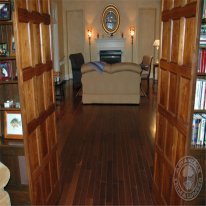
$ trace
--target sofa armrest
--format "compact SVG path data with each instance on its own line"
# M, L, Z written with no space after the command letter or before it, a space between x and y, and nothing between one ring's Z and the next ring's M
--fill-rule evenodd
M8 168L2 163L0 161L0 205L3 205L8 206L6 205L11 205L9 196L7 192L3 190L5 189L4 188L7 184L10 178L10 172Z

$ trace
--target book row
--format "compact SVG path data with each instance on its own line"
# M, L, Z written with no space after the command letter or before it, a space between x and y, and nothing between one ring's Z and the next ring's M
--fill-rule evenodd
M191 144L194 145L205 146L206 144L206 114L201 114L203 115L198 114L194 114L193 116L192 131L192 140Z
M206 33L201 33L200 36L200 46L206 46Z
M204 73L206 73L206 49L200 49L199 52L199 62L197 72Z
M197 110L201 110L206 109L206 80L204 79L197 79L196 84L195 100L194 109Z

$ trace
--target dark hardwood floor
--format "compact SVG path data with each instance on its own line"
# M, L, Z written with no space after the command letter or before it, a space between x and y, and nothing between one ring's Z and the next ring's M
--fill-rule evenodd
M71 82L67 82L65 87L66 93L65 101L57 101L57 125L60 144L60 150L61 168L64 173L62 193L58 204L65 205L152 205L156 202L152 196L152 184L155 130L156 124L156 93L151 89L151 93L149 97L141 97L141 105L81 105L81 97L71 88Z

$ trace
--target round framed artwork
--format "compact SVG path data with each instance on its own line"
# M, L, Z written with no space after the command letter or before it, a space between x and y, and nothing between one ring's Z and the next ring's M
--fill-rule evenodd
M114 33L118 30L120 23L120 16L117 8L112 4L111 4L107 6L104 10L102 14L102 23L103 29L104 29L106 33L110 34L112 37Z

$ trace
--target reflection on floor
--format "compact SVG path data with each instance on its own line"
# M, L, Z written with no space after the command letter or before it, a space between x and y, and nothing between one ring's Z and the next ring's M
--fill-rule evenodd
M59 203L63 205L79 204L83 205L87 204L92 205L109 204L116 205L141 204L154 205L155 201L152 196L152 183L155 127L156 121L156 95L151 88L149 97L141 97L141 103L139 106L135 105L82 105L81 100L81 95L76 95L78 91L73 91L71 82L67 82L65 88L66 97L64 101L57 102L57 125L60 144L60 157L61 168L64 172L63 183L63 188Z

